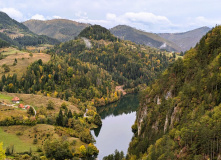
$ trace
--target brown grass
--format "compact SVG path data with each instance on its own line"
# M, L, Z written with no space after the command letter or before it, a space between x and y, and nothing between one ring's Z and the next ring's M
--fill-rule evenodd
M65 102L68 106L68 107L72 112L75 111L78 113L79 111L79 109L74 105L67 101L62 100L58 98L47 97L42 95L27 94L11 93L5 93L3 94L8 95L12 97L16 97L16 96L20 98L23 102L22 103L31 105L35 107L37 111L43 106L43 107L47 107L48 101L51 100L55 105L55 109L53 110L49 110L46 112L51 113L58 113L60 109L62 103Z
M40 49L40 51L44 51L53 47L53 45L45 44L41 44L43 45L35 46L27 46L26 49L34 52L35 51L36 52L37 50L37 53Z
M15 117L20 116L18 117L23 116L28 116L27 111L22 109L19 109L7 106L0 105L0 121L5 119L7 117L11 117L11 116Z
M22 78L21 77L26 70L28 66L32 63L37 60L42 59L43 62L48 62L50 59L50 55L43 53L33 53L33 57L31 57L30 58L29 53L25 52L16 51L12 53L11 54L11 50L8 54L7 51L5 48L6 52L3 53L9 55L7 57L1 60L0 61L0 77L5 74L4 71L5 70L1 67L3 64L7 64L10 68L10 72L5 75L11 74L12 76L15 72L16 73L18 78ZM17 61L17 63L14 67L13 64L16 57Z
M62 137L57 134L55 130L55 126L44 124L38 124L34 126L26 126L22 125L10 126L1 127L4 132L10 135L14 135L18 137L22 143L23 142L24 144L28 144L33 148L35 149L32 151L36 151L37 146L42 146L47 139L52 140L62 138ZM76 144L74 148L78 149L81 145L86 145L85 143L81 142L79 138L76 138L67 136L68 137L64 138L70 142L70 143L74 141L72 140L76 140ZM36 137L37 141L37 145L36 143L34 146L33 141ZM22 134L18 136L15 134L17 133L19 132ZM16 141L14 144L16 148Z

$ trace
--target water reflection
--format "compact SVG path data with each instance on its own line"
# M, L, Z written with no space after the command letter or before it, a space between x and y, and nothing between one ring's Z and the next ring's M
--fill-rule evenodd
M99 127L92 130L94 130L94 132L95 136L98 137L102 126Z
M102 119L104 119L109 116L112 115L116 116L121 115L124 113L126 114L134 112L137 108L139 103L137 96L137 94L131 94L127 95L118 101L114 103L107 105L106 106L97 108L97 112L98 112Z
M136 118L136 111L139 104L137 97L137 95L132 94L126 96L119 101L115 103L102 107L98 109L98 113L101 115L102 121L102 126L91 131L91 133L94 137L96 141L96 145L99 150L99 152L98 159L101 160L103 157L108 155L114 153L115 149L122 151L126 154L127 153L127 149L129 146L129 142L130 142L133 135L131 128Z

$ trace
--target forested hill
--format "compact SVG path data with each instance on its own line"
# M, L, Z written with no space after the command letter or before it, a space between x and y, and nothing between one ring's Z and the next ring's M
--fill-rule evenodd
M202 38L197 46L186 53L183 59L180 58L171 65L163 73L160 78L156 80L153 84L140 94L140 107L137 116L136 122L132 128L135 135L130 143L129 152L131 158L152 160L159 159L195 159L199 160L206 159L219 159L221 146L221 120L221 78L220 74L221 62L221 26L217 26L210 31Z
M6 13L0 11L0 39L12 45L19 46L35 45L42 44L55 44L59 43L59 41L55 39L47 37L47 36L40 35L40 36L35 34L29 30L26 26L9 17Z
M118 100L117 99L122 95L115 89L117 85L124 85L124 88L129 92L137 91L142 86L148 84L176 58L176 54L147 47L148 46L137 45L129 41L119 41L106 29L100 26L93 26L84 30L83 30L81 34L85 38L80 38L56 45L53 49L47 51L47 53L52 55L51 61L45 64L41 61L37 61L27 68L27 72L23 75L21 79L17 79L17 75L9 76L3 76L2 80L0 83L0 90L4 90L10 92L39 93L40 92L50 96L54 95L62 99L68 100L72 97L79 99L83 102L93 100L96 107L102 105ZM88 48L85 43L86 41L92 46ZM98 103L94 101L94 99L99 99ZM97 38L101 40L93 40ZM8 85L12 83L11 87Z
M80 32L79 37L84 37L95 40L102 40L100 39L111 41L117 41L117 39L114 35L113 36L109 30L99 25L92 25L94 26L90 26L86 28Z
M115 37L106 29L100 26L94 25L96 26L91 26L82 31L79 36L90 38L91 48L87 48L84 41L80 37L79 39L63 43L58 46L56 46L52 52L53 52L61 56L70 55L84 62L95 64L109 72L112 75L113 79L121 85L125 85L126 88L133 88L143 83L147 84L154 78L163 70L167 67L170 62L174 61L176 55L163 51L156 49L151 48L143 45L137 45L129 41L120 41Z

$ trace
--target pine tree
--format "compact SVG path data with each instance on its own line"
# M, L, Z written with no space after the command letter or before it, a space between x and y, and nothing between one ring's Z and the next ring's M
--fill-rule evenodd
M61 109L60 108L59 114L56 120L57 125L59 126L63 126L63 113Z
M29 115L35 115L34 109L31 107L30 107L27 112Z
M69 120L69 118L73 118L73 116L71 111L70 109L67 116Z

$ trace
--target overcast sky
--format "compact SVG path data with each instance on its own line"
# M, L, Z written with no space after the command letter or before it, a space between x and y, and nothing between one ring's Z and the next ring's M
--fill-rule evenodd
M69 19L81 22L93 24L99 24L107 28L111 28L120 24L125 24L145 31L158 33L161 32L182 32L204 26L213 27L217 24L221 24L221 0L0 0L0 10L7 13L11 17L20 22L22 22L31 19L47 20L57 18Z

